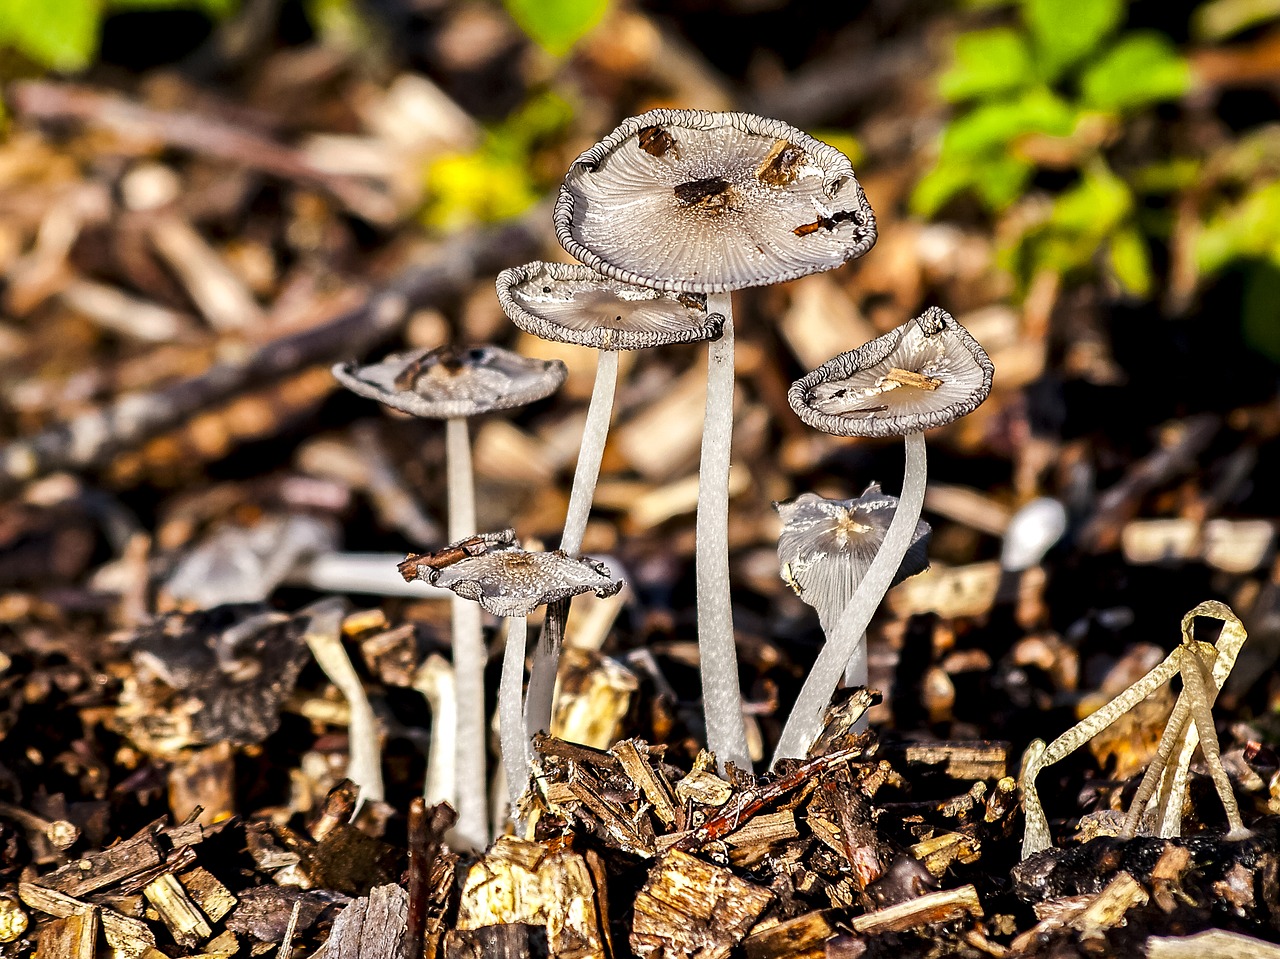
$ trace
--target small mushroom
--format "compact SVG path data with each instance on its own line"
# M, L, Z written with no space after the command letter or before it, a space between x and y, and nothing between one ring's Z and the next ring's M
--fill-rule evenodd
M924 498L927 474L924 430L948 424L979 406L990 392L994 369L984 350L951 315L937 307L850 352L839 355L793 384L788 393L789 404L804 423L835 435L871 437L903 436L906 453L902 496L883 543L807 677L781 735L773 760L803 757L821 727L822 716L844 668L912 545Z
M545 339L593 348L599 352L595 381L583 433L560 548L572 556L580 551L608 432L617 380L618 352L714 339L720 335L724 317L708 313L705 295L667 293L617 280L578 264L536 262L502 271L497 277L496 288L503 311L520 329ZM567 602L550 605L531 668L526 714L530 735L548 728Z
M750 768L737 671L728 570L728 479L733 418L733 334L731 290L767 285L838 267L870 250L876 239L874 215L845 155L781 121L747 114L658 109L627 120L571 164L553 214L557 236L567 251L592 268L622 281L675 292L708 294L707 312L724 315L723 334L708 347L708 381L696 526L696 582L699 644L708 744L720 762Z
M445 419L450 540L460 541L476 532L474 487L467 417L522 406L555 393L568 374L561 361L530 359L494 345L461 349L450 344L435 349L396 353L372 365L340 364L333 368L334 376L350 390L417 417ZM456 599L452 609L455 677L457 696L458 821L453 834L460 840L478 849L487 844L489 835L486 801L484 679L485 657L479 610L472 604Z
M499 722L503 761L514 817L519 799L529 781L530 757L522 705L522 690L528 615L538 607L590 591L603 598L617 593L623 582L612 580L606 567L588 559L569 556L563 552L530 552L515 546L465 558L438 568L423 566L432 585L452 590L458 597L478 603L479 607L509 620L499 691Z
M839 617L853 595L882 544L898 505L898 498L882 493L878 484L873 483L856 499L828 499L808 492L791 501L773 504L784 523L778 542L778 555L783 578L802 600L816 609L825 635L831 636ZM918 522L909 548L890 586L928 568L927 547L932 528L924 521ZM867 686L868 670L865 632L844 669L847 687Z

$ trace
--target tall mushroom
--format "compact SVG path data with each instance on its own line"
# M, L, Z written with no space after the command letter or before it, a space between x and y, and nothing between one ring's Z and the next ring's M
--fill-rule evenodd
M878 552L898 508L899 498L882 493L878 484L872 482L860 497L845 500L827 499L812 493L803 494L792 501L773 504L784 523L778 542L778 555L783 577L801 599L816 609L825 636L832 636L838 620ZM928 565L927 551L931 528L925 521L918 521L908 550L890 585L923 571ZM866 686L869 679L865 632L845 667L846 686Z
M530 776L529 739L525 732L522 692L528 617L538 606L559 602L588 591L604 598L620 590L623 582L611 580L606 566L581 557L571 557L562 552L532 552L513 547L465 557L440 568L418 567L430 570L429 581L436 586L450 589L464 601L472 601L494 615L508 618L508 630L499 689L499 715L501 750L513 815Z
M850 352L839 355L791 385L787 400L803 422L832 435L905 438L904 482L898 508L880 548L809 673L781 735L773 760L802 757L821 728L823 714L843 671L886 591L894 580L913 541L924 498L927 474L924 430L942 426L974 410L989 395L994 369L986 353L973 337L944 310L935 308Z
M572 163L553 213L557 236L567 251L592 268L627 282L669 291L708 294L707 311L724 315L723 336L708 347L709 368L697 515L697 588L699 642L708 745L721 761L749 768L733 633L728 564L728 478L733 418L733 335L731 291L775 283L834 268L867 252L876 240L874 216L847 158L839 151L780 121L747 114L656 109L626 121Z
M448 344L435 349L401 352L369 365L339 364L332 369L335 376L349 390L415 416L446 420L446 453L450 540L458 541L476 532L475 499L467 418L480 414L522 406L551 395L563 384L568 371L561 361L529 359L495 345L463 349ZM478 607L456 598L452 610L457 717L456 746L458 781L456 838L481 849L489 840L486 786L484 683L485 650Z
M617 378L619 352L715 339L721 332L724 317L708 313L705 295L667 293L613 279L584 265L535 262L500 272L495 285L503 311L520 329L544 339L592 348L599 352L595 381L584 427L560 548L572 556L580 551L609 428ZM550 605L534 656L527 695L526 716L529 736L549 728L554 687L568 600Z

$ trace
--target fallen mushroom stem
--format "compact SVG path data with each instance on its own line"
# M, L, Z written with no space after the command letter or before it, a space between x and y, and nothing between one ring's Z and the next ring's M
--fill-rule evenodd
M413 680L413 687L423 695L432 709L432 727L424 786L424 799L429 807L446 801L456 809L458 804L457 795L456 757L451 745L456 742L456 695L453 666L442 657L433 653L419 668Z
M730 293L708 295L707 311L725 316L721 338L708 344L708 376L696 522L696 585L699 655L708 747L716 756L722 769L730 761L745 772L752 769L743 718L733 629L728 556L728 485L733 424L734 366L734 336Z
M518 801L528 782L530 769L529 740L525 733L522 699L525 653L527 638L527 616L509 617L506 642L499 687L499 728L503 765L510 802L511 818L518 822Z
M924 434L920 432L905 436L905 463L903 488L896 512L879 550L816 660L799 694L776 747L773 763L784 758L803 758L822 727L823 716L844 671L897 572L910 545L922 510L927 477L927 463ZM867 657L863 643L863 669Z
M617 350L599 351L596 375L581 442L560 548L569 555L577 555L580 550L597 482L613 409L619 360ZM554 690L569 602L562 600L549 605L532 661L525 706L526 731L530 739L540 731L550 732Z
M349 756L346 774L359 788L356 813L367 800L382 801L384 795L380 764L381 758L375 717L362 683L342 645L341 633L344 605L342 600L328 599L313 604L304 611L310 615L304 638L315 659L327 677L339 690L348 703L350 715L348 731Z
M458 819L452 833L456 840L481 850L489 842L489 826L486 806L487 752L485 737L484 670L486 657L482 631L481 610L475 603L454 595L451 606L456 715L455 749L457 777ZM476 532L474 485L468 425L464 417L454 417L446 420L446 444L449 539L456 542Z

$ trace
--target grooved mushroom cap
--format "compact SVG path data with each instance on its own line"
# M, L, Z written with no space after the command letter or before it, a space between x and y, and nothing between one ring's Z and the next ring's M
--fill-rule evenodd
M990 393L994 369L989 357L968 331L943 309L931 307L924 314L852 351L838 355L790 386L787 400L802 422L834 435L875 437L902 436L945 425L977 408Z
M466 348L447 345L433 349L395 353L376 363L361 366L355 363L337 364L331 369L335 377L351 391L418 417L444 419L469 416L526 405L551 395L563 384L568 372L562 361L531 359L494 345Z
M464 559L432 572L429 581L433 585L451 590L460 596L475 601L492 614L504 617L527 616L539 606L556 602L587 592L593 592L601 598L613 595L622 587L622 582L610 579L609 570L602 564L582 557L571 557L562 552L532 552L512 547Z
M835 268L869 251L876 239L875 217L848 160L840 151L780 121L750 114L658 109L629 119L571 164L553 214L557 237L567 251L590 267L621 280L670 291L717 293L780 282Z
M503 311L519 328L541 338L604 350L637 350L658 346L715 339L720 336L725 317L718 313L708 315L705 295L664 292L614 279L583 265L536 262L502 271L497 277L496 288Z
M778 542L778 555L784 578L801 599L818 610L825 629L838 617L853 595L882 544L899 502L899 498L882 493L878 484L872 483L858 498L841 500L827 499L812 493L803 494L792 501L773 504L784 523ZM919 521L909 547L891 585L928 568L927 548L932 529L927 522Z

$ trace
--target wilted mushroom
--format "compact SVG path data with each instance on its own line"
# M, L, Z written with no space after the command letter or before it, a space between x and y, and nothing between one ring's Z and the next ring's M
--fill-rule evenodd
M495 285L503 311L522 330L545 339L593 348L599 352L595 381L585 423L560 548L571 556L580 551L611 419L617 377L619 352L713 339L720 335L723 317L707 312L705 295L667 293L617 280L578 264L535 262L500 272ZM549 726L556 673L568 601L551 604L531 666L526 713L530 735Z
M655 110L627 120L571 164L553 214L557 236L567 251L594 269L627 282L677 292L708 294L707 311L725 316L722 337L708 347L709 368L697 515L697 582L699 641L708 744L721 761L749 768L733 634L728 565L728 479L733 418L733 335L731 290L767 285L838 267L870 250L876 236L874 216L847 158L839 151L780 121L741 113Z
M459 541L476 532L475 501L467 417L518 407L549 396L560 387L568 373L561 361L530 359L494 345L464 349L449 345L434 349L397 353L371 365L339 364L332 369L336 379L354 392L419 417L446 420L446 454L450 540ZM455 677L457 693L458 820L454 835L476 847L484 847L489 837L485 793L484 688L483 677L485 656L478 608L458 599L452 610Z
M784 523L778 542L778 557L784 579L802 600L815 608L825 635L831 636L838 620L880 548L898 506L898 498L882 493L878 484L872 483L858 499L834 500L806 492L792 501L773 504ZM928 565L927 550L931 527L923 521L918 522L909 548L890 585L923 571ZM845 667L845 680L848 687L865 686L869 678L865 632Z
M803 757L821 726L823 714L843 670L913 542L925 492L927 467L923 430L947 424L978 407L990 392L994 368L982 347L951 315L936 307L888 333L831 360L793 384L788 393L789 404L805 424L835 435L874 437L904 436L906 453L902 496L880 549L808 675L779 740L774 759Z
M612 596L623 584L609 578L608 568L591 560L569 556L562 552L532 552L513 547L464 558L440 568L427 567L431 584L451 590L461 598L479 603L479 607L509 620L499 691L500 740L509 794L513 812L529 780L529 739L525 731L522 691L528 616L539 606L557 602L585 592L594 592L601 597Z

